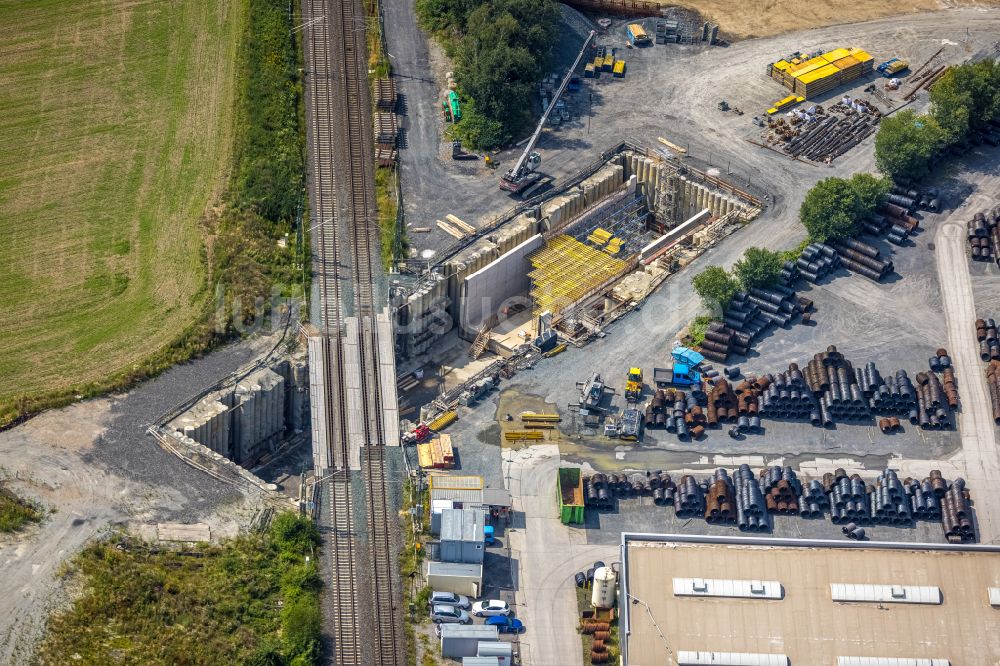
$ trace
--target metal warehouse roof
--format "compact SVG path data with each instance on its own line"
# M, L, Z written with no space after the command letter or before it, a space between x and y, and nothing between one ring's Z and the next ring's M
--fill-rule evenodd
M473 564L432 561L428 563L428 575L474 578L478 579L482 577L483 569L482 564Z
M499 640L499 633L497 627L492 625L479 625L473 624L465 625L454 623L446 623L440 625L441 629L441 636L442 640L449 638L475 638L481 640L490 640L495 641Z
M465 489L482 490L484 486L483 478L481 476L461 475L442 475L432 474L429 478L429 486L432 490L437 489Z
M951 666L951 662L946 659L910 659L894 657L837 657L837 666Z
M782 654L711 652L678 651L678 665L683 666L709 665L716 666L788 666L788 657Z
M455 541L480 542L484 541L485 511L481 509L442 509L441 514L441 522L440 537L442 541Z
M673 591L675 596L725 597L740 598L780 599L784 596L781 582L775 581L685 578L673 578Z
M938 604L942 602L941 588L934 586L876 585L831 583L831 593L833 601L858 602L882 602L924 604Z
M476 489L433 488L430 489L430 497L432 501L443 500L467 503L482 504L483 496L483 491Z

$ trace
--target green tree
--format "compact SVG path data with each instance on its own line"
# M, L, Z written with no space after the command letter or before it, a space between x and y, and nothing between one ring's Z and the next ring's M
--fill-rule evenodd
M959 141L967 135L970 129L981 129L1000 112L1000 67L992 60L983 60L975 63L967 63L950 69L930 88L931 110L932 114L945 132L949 142Z
M946 134L934 117L926 115L918 115L911 110L904 110L892 116L883 118L875 142L875 156L876 164L880 172L894 179L911 179L918 180L929 173L931 160L946 138Z
M733 271L742 289L747 290L754 288L763 288L772 286L779 281L783 261L780 253L757 247L750 247L745 252L743 256L734 266Z
M867 213L874 212L885 197L891 192L892 182L889 178L876 176L868 173L856 173L848 180L857 195L860 208Z
M857 194L849 181L840 178L830 177L821 181L808 191L800 209L800 220L814 241L824 242L850 236L857 232L857 221L862 212Z
M739 287L737 281L722 267L713 265L706 268L692 278L692 285L708 309L721 310L725 308Z

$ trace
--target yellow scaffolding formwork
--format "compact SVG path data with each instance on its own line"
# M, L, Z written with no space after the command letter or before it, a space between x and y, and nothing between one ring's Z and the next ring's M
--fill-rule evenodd
M531 282L531 295L537 312L551 311L555 314L577 302L605 282L625 272L628 266L626 262L595 249L567 235L559 235L551 239L541 248L527 256L533 268L529 275Z

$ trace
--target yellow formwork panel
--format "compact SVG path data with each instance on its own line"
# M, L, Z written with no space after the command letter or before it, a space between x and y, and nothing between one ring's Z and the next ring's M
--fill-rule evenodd
M849 69L853 67L860 67L860 61L853 56L847 56L832 62L833 65L842 70Z
M828 62L831 63L850 55L850 51L845 48L837 48L822 55L821 57Z
M606 281L623 273L627 267L626 262L612 257L567 235L560 235L551 239L541 248L528 256L532 269L528 274L531 281L531 295L537 312L548 310L558 312L579 300Z
M794 66L790 67L788 71L797 77L804 72L810 71L818 67L821 67L830 64L821 55Z
M861 49L855 48L849 49L849 54L855 58L863 64L865 63L869 63L873 61L873 57L865 51Z
M820 79L831 77L840 73L840 69L832 64L827 64L826 66L813 70L802 76L797 77L800 82L807 84L811 83Z
M790 67L790 63L784 60L780 60L772 64L772 68L782 71L786 70Z

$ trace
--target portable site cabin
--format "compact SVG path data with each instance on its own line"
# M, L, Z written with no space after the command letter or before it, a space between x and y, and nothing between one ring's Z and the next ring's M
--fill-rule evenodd
M478 650L480 642L499 642L499 634L496 626L482 625L441 624L441 651L442 657L454 659L478 656Z
M484 558L485 539L484 530L486 519L486 512L481 509L444 509L441 514L440 545L440 561L473 564L483 563Z
M482 581L483 565L432 561L428 563L427 574L427 585L437 591L451 592L475 598L480 597L482 590Z

